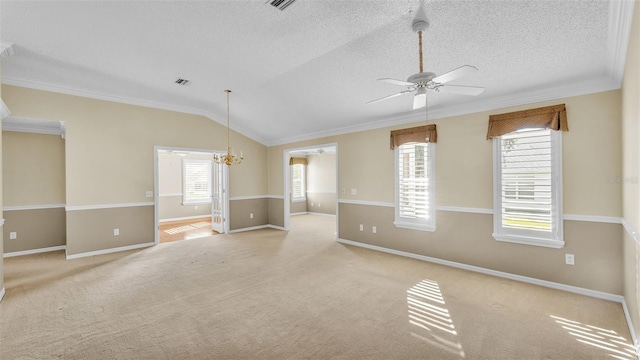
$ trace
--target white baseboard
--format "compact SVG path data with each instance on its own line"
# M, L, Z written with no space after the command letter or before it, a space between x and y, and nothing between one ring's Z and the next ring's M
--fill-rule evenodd
M131 250L149 247L156 245L155 242L146 243L114 248L107 249L82 253L69 255L68 253L65 258L68 260L86 257L107 254L111 253Z
M187 220L211 217L211 214L205 215L207 214L203 215L200 215L184 217L174 218L160 219L159 222L160 223L178 221Z
M344 239L339 238L337 241L344 244L356 246L420 260L439 264L485 274L551 288L570 292L606 300L622 303L624 300L623 296L584 288L544 280L513 274L466 264L440 259L411 253L372 245Z
M307 214L312 215L325 216L334 217L337 215L333 214L322 213L314 212L307 212Z
M4 287L0 289L0 300L1 302L5 294L5 289Z
M632 339L634 350L636 355L640 360L640 345L637 338L627 305L625 300L624 297L623 297L621 302L629 330Z
M308 213L306 212L297 212L295 213L290 213L290 216L302 215L306 215Z
M242 228L231 230L227 233L234 233L250 231L264 229L270 227L270 225L259 225L261 226L256 226L252 227Z
M62 250L66 250L66 245L61 245L63 246L58 246L43 248L28 250L20 251L5 253L3 255L4 258L19 256L35 254Z
M283 227L269 224L270 225L267 225L268 228L284 231L285 231L287 230Z

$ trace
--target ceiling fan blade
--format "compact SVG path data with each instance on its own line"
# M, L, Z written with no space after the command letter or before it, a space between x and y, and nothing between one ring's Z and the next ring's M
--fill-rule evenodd
M378 81L382 81L396 85L407 86L414 86L415 84L413 83L401 80L394 79L388 78L380 78L382 79L378 79Z
M476 96L482 93L486 89L483 87L466 86L456 85L444 85L436 88L435 90L436 92L449 93Z
M472 74L478 71L476 67L468 65L463 65L463 66L436 77L430 81L442 84L449 82L458 78Z
M398 93L387 96L377 99L366 102L366 104L374 103L379 101L386 100L392 98L409 93L413 92L413 90L405 90Z

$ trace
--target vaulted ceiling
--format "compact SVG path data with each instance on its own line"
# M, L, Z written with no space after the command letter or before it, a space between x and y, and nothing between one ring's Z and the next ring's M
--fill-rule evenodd
M410 26L419 2L415 0L380 1L298 0L282 11L263 0L238 1L1 1L0 36L4 48L13 44L14 55L3 58L2 83L204 115L226 124L226 100L224 89L231 89L231 128L267 145L415 121L425 118L424 109L412 110L412 96L402 96L369 105L365 102L400 91L404 88L375 80L386 77L404 80L419 71L418 38ZM425 71L441 74L465 64L476 66L480 72L451 82L487 88L477 97L442 93L429 93L429 118L434 118L620 88L634 1L590 1L540 0L478 1L429 1L424 4L430 24L424 39ZM190 80L184 87L173 82L179 78Z

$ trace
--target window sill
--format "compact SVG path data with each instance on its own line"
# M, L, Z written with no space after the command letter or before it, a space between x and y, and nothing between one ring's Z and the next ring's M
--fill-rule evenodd
M402 222L394 221L394 225L399 228L409 229L416 230L432 232L436 232L436 226L434 225L421 224L413 223Z
M205 201L193 201L183 202L182 205L187 206L196 205L211 204L211 201L209 200Z
M290 201L295 202L306 202L306 198L294 198Z
M564 241L560 240L555 240L551 239L522 236L515 235L501 234L493 233L493 237L498 241L520 244L553 248L559 249L564 247Z

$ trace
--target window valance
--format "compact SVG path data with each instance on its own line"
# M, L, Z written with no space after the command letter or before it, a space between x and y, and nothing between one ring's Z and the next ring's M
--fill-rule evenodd
M303 165L307 165L307 159L302 157L291 157L290 160L289 165L295 165L299 164Z
M390 136L390 148L393 149L403 144L411 142L426 143L437 143L437 133L435 124L427 124L429 125L397 130L391 131Z
M557 105L520 111L494 115L490 115L487 136L487 140L509 133L526 128L534 128L549 129L557 131L568 131L568 125L565 104Z

